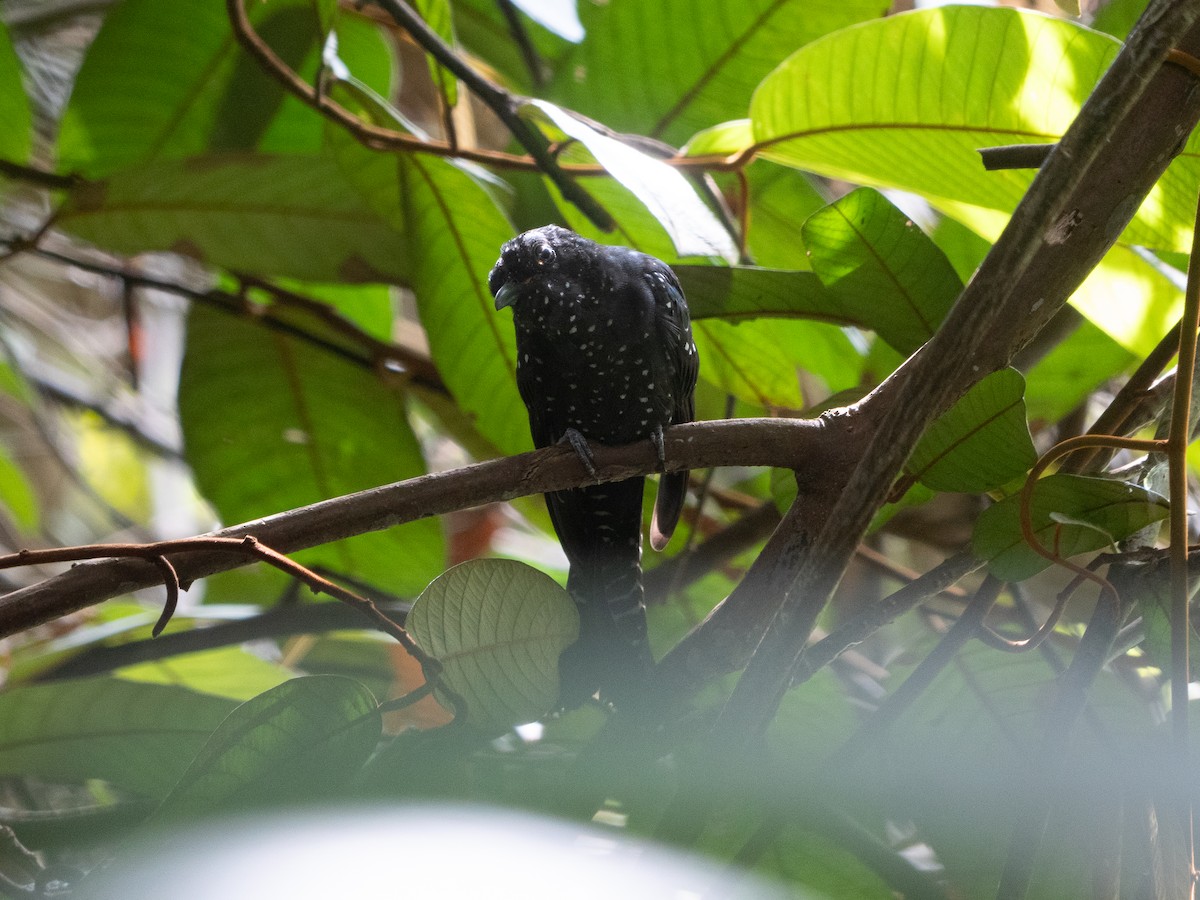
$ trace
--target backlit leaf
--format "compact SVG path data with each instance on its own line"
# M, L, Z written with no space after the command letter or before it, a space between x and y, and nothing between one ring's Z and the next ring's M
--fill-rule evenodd
M1122 482L1060 473L1041 479L1034 490L1031 508L1031 520L1034 531L1042 545L1064 558L1102 548L1168 516L1168 507L1165 499L1139 487ZM1027 546L1022 536L1019 515L1020 495L1012 495L984 511L977 521L973 541L976 556L988 560L991 573L1002 580L1017 581L1030 577L1052 564ZM1081 521L1089 525L1061 524L1065 521Z
M553 709L559 693L558 659L563 650L577 639L579 623L573 601L555 581L537 570L513 560L479 559L453 567L435 580L415 602L407 620L408 629L421 648L443 664L446 683L466 701L468 721L481 729L497 730L537 719Z

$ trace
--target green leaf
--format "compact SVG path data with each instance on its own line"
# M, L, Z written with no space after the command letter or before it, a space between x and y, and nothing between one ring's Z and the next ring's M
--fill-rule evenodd
M817 276L811 272L765 269L761 268L687 265L673 265L687 298L693 321L716 317L729 322L764 317L799 317L840 324L864 324L853 319L841 301L824 288Z
M1163 268L1156 262L1148 261L1140 250L1117 244L1100 262L1071 298L1071 304L1122 346L1140 357L1148 354L1179 319L1183 308L1183 294L1180 286L1163 272Z
M4 24L0 21L0 122L5 123L0 130L0 159L23 164L29 159L32 146L32 121L30 105L22 80L22 69Z
M752 214L748 223L747 246L756 265L772 268L806 270L812 267L801 235L800 225L827 204L825 199L804 173L758 160L746 170Z
M773 323L758 321L737 326L716 320L693 323L694 338L703 363L701 370L702 376L725 392L765 408L782 407L788 409L799 409L803 404L796 370L778 342Z
M754 142L752 122L747 118L727 121L699 131L691 137L681 150L684 155L693 156L730 156L745 150L752 146Z
M343 177L334 161L322 156L281 156L233 154L152 163L119 172L107 180L89 183L72 192L57 221L58 226L111 251L129 254L159 250L177 251L207 263L243 272L316 281L404 281L403 239L377 216Z
M408 424L403 398L383 384L375 371L249 320L196 305L191 310L179 395L186 457L195 474L198 487L227 523L236 523L422 474L426 471L419 446ZM443 538L436 520L424 520L318 547L295 556L306 565L320 564L400 594L415 594L444 564ZM318 338L324 334L319 321L295 319Z
M1092 27L1124 40L1134 25L1146 9L1148 0L1111 0L1097 9L1092 23Z
M0 504L16 524L23 532L31 533L37 529L40 518L38 500L27 477L11 456L6 448L0 445Z
M428 26L442 38L444 42L453 47L456 43L449 0L414 0L413 6ZM457 79L440 65L431 55L427 54L427 61L431 77L448 105L453 108L457 103Z
M702 362L700 373L702 378L740 399L764 408L800 409L804 404L798 371L804 370L821 376L832 390L839 390L855 384L861 371L861 358L842 330L822 323L793 320L764 319L732 323L712 318L694 322L693 330Z
M574 0L555 0L549 5L542 0L516 0L513 4L533 20L523 19L521 25L538 59L539 76L535 79L529 70L529 60L516 40L498 39L498 35L510 35L511 27L500 5L491 0L455 0L453 7L455 28L460 44L504 76L502 82L526 95L541 94L545 92L541 81L548 72L547 62L561 57L570 47L569 41L578 41L582 36L582 27L579 23Z
M1128 369L1139 359L1087 320L1083 320L1065 340L1061 341L1027 373L1025 397L1031 419L1055 422L1079 406L1102 383Z
M941 250L880 192L861 187L808 218L801 229L813 269L830 293L854 316L900 352L909 354L930 338L963 288L960 280Z
M1117 760L1148 758L1155 735L1152 708L1107 668L1100 672L1087 697L1089 724L1081 722L1053 777L1015 778L1046 743L1048 706L1061 689L1056 673L1041 653L1000 653L975 641L968 644L890 728L886 739L873 742L857 765L852 789L856 797L882 795L887 809L904 808L944 862L949 879L969 897L993 897L1011 838L1013 825L1036 799L1033 792L1053 791L1051 818L1040 853L1038 871L1030 897L1048 900L1086 897L1097 867L1097 816L1113 814L1111 783L1123 770ZM905 671L891 664L892 682L901 683ZM914 647L913 664L925 657Z
M654 157L597 130L573 114L544 101L532 100L528 105L544 116L565 136L582 144L603 168L637 197L663 226L670 236L678 256L716 256L731 262L737 258L737 249L730 234L701 200L693 186L679 170Z
M695 3L688 0L635 0L631 2L581 4L580 15L587 36L562 62L550 98L619 130L644 134L678 144L697 130L719 123L745 109L755 86L781 58L810 40L850 24L884 14L889 5L881 0L744 0L738 3Z
M459 405L473 418L476 429L502 453L518 453L532 448L525 410L516 387L515 337L510 317L497 312L487 284L488 273L498 257L501 245L513 235L511 227L484 186L487 175L478 169L423 155L371 153L335 128L327 136L345 174L364 199L405 235L406 282L413 290L434 361Z
M134 793L154 797L166 792L182 772L190 759L234 705L231 701L174 686L136 684L112 678L97 678L23 687L0 694L0 771L6 775L35 776L72 783L98 777Z
M406 624L414 640L425 651L443 664L446 684L466 701L468 722L483 730L496 731L542 717L553 709L559 692L558 658L577 639L579 623L573 601L561 587L544 573L513 560L480 559L455 566L436 579L414 603Z
M762 80L749 108L756 138L766 158L831 177L869 185L897 187L920 194L986 235L995 235L1030 185L1034 173L1022 170L986 172L980 163L977 148L1018 143L1052 142L1060 138L1121 47L1114 39L1071 22L1016 9L949 6L900 14L840 31L803 47ZM1196 187L1200 180L1200 137L1193 135L1123 237L1128 243L1181 251L1190 245Z
M320 675L292 679L236 707L202 747L155 815L157 819L179 820L207 814L219 809L242 808L255 804L306 801L333 795L349 782L376 746L382 729L376 702L367 689L354 680L338 676Z
M955 405L932 424L915 449L907 465L908 471L924 485L934 490L974 493L997 489L1029 470L1038 459L1026 421L1023 377L1010 367L991 374L974 386Z
M290 679L293 675L280 664L269 662L236 645L170 656L150 662L124 667L115 671L117 676L128 681L150 684L167 684L185 687L239 701L243 701Z
M106 176L141 162L191 156L208 151L248 151L314 153L320 148L324 119L290 95L235 41L224 4L201 0L178 0L167 5L153 0L127 0L111 10L83 62L59 132L59 156L62 168L93 177ZM324 35L321 10L309 0L274 0L270 3L245 3L256 31L285 62L311 83L320 64ZM392 64L390 54L376 27L356 17L344 15L338 25L339 55L357 76L385 95L389 90Z
M1035 488L1031 505L1031 520L1034 531L1042 545L1064 558L1103 548L1166 517L1170 507L1165 499L1142 488L1122 482L1059 473L1040 480ZM973 551L978 557L988 560L991 573L1004 581L1019 581L1038 573L1052 564L1027 546L1021 534L1019 511L1020 495L1012 495L984 511L977 521L973 538ZM1087 522L1086 526L1066 523Z
M545 183L567 225L577 233L603 244L620 244L649 254L669 263L673 262L677 255L675 245L666 229L635 194L615 179L588 179L584 186L589 194L611 215L616 225L611 233L600 230L572 204L563 199L555 186L547 179ZM573 144L558 157L563 163L592 162L590 154Z
M504 453L522 452L531 446L525 409L517 392L515 334L508 317L498 313L487 285L488 273L498 257L501 244L511 236L511 228L490 197L470 175L444 160L414 155L399 158L399 182L413 247L414 267L412 284L435 362L459 404L475 418L478 429Z

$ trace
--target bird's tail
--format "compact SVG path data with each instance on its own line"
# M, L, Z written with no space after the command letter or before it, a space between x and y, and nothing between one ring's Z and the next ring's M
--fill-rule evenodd
M548 495L551 516L570 565L567 588L579 608L581 623L580 640L563 662L574 672L563 671L564 681L579 682L574 692L585 690L584 698L599 688L601 692L619 696L621 683L640 680L653 662L648 644L641 575L641 533L643 478L589 487Z

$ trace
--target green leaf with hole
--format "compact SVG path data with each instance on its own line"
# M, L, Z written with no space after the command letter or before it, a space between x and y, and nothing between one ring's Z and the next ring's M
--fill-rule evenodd
M151 797L164 795L211 733L236 704L229 700L175 686L137 684L114 678L95 678L21 687L0 694L0 774L37 777L70 783L100 778L135 794Z
M554 709L559 693L558 659L561 653L578 638L579 616L568 593L547 575L520 562L500 559L480 559L454 566L433 582L414 603L405 625L420 648L443 664L445 684L466 701L467 721L482 730L495 731L537 719Z
M253 154L231 154L157 162L126 169L103 181L91 182L71 193L56 222L59 227L111 251L129 254L160 250L176 251L210 264L248 273L316 281L404 281L403 238L390 228L345 180L335 162L324 156L277 156Z
M1057 141L1121 48L1119 41L1078 24L1023 10L970 6L947 6L904 13L845 29L803 46L761 82L750 105L754 137L769 159L834 178L917 193L986 234L995 234L1030 186L1035 173L1028 170L984 171L977 151L980 147ZM1194 134L1144 204L1124 238L1128 243L1184 251L1190 246L1197 185L1200 181L1200 135Z
M1169 512L1168 500L1142 488L1122 482L1060 473L1040 480L1034 490L1031 506L1031 522L1035 533L1042 545L1063 558L1102 549L1166 517ZM987 561L992 574L1005 581L1020 581L1038 573L1052 564L1027 545L1022 536L1019 513L1020 495L1012 495L984 511L977 521L973 538L973 552Z
M878 333L882 339L903 354L911 353L931 337L962 289L962 283L941 249L880 193L868 188L859 188L808 218L801 229L813 269L833 298L840 302L852 317Z
M403 396L382 381L373 368L326 349L339 341L336 333L326 342L326 325L295 310L290 321L317 339L304 341L245 317L196 305L191 310L178 398L187 457L200 490L229 525L423 474L426 469L419 445L409 425ZM444 565L444 542L437 520L428 519L327 544L296 554L297 561L342 572L397 594L416 594Z
M126 0L109 11L85 58L63 117L58 146L61 167L93 178L112 174L138 163L215 152L249 151L315 154L321 147L324 119L287 92L258 62L243 50L233 34L225 5L207 0L179 0L166 4L153 0ZM309 0L273 0L269 3L243 3L256 31L289 66L310 83L315 79L325 38L327 11ZM391 81L392 57L376 25L354 16L341 16L337 24L338 55L355 76L386 96Z
M253 698L235 708L212 734L154 815L159 821L187 819L221 810L242 808L266 803L307 802L333 796L348 784L375 748L382 729L376 701L367 689L353 679L329 674L292 679Z
M907 465L907 471L924 485L934 490L974 493L997 489L1028 471L1038 459L1027 425L1024 398L1024 379L1016 370L1009 368L991 374L970 389L955 405L932 424L915 449Z
M29 159L32 143L32 122L30 105L22 80L22 68L11 42L7 29L0 22L0 122L4 123L0 131L0 159L23 164Z

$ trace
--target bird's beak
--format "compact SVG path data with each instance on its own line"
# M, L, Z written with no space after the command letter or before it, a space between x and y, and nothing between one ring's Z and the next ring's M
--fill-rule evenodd
M495 306L496 310L500 310L513 304L518 300L523 292L524 285L511 280L506 282L495 292Z

